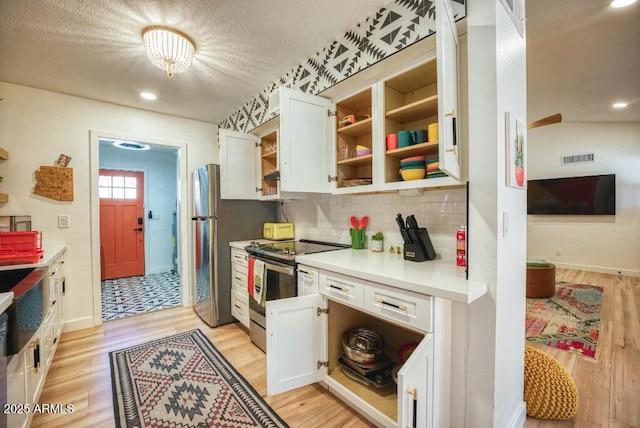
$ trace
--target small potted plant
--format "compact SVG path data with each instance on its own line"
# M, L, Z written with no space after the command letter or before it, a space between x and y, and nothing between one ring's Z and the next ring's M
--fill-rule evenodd
M383 236L382 232L378 232L372 236L371 239L371 251L374 252L382 252L383 250Z

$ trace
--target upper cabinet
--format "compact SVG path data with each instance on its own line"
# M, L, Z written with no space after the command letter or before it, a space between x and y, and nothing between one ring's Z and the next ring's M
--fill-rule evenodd
M447 186L460 184L460 156L458 132L458 71L457 34L449 3L440 0L437 4L437 20L436 49L429 54L418 65L407 66L403 71L385 74L379 81L364 89L335 102L334 168L330 176L333 186L333 193L353 193ZM400 171L404 160L407 167L417 169L409 173L418 176L403 178Z
M285 88L279 88L280 115L258 128L250 135L222 129L219 130L221 174L221 194L223 199L259 199L264 200L302 197L302 193L328 193L332 190L326 176L331 164L330 142L331 138L331 121L327 113L332 103L326 99Z
M250 137L220 129L223 198L283 199L300 197L307 192L343 194L461 185L458 92L458 41L456 28L449 0L437 0L435 42L425 55L403 64L381 61L378 76L358 86L356 75L348 86L350 93L342 92L338 84L332 92L333 101L281 87L278 93L280 116L254 130ZM254 148L224 147L230 144L240 144L251 140Z

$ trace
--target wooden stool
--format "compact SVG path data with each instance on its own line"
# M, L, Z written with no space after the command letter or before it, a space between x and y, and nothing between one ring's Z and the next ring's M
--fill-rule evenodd
M547 298L555 296L555 265L551 264L548 266L527 266L526 283L526 298Z

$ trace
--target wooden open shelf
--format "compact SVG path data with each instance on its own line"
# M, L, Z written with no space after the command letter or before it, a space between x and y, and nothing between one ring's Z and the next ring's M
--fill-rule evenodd
M1 193L0 194L0 203L8 203L8 198L9 198L7 194Z
M372 119L368 118L356 122L350 125L337 129L337 134L347 135L352 137L356 137L372 133L371 128Z
M421 155L429 155L438 154L439 142L426 142L424 143L416 144L401 148L386 151L386 156L397 158L403 158Z
M370 155L366 155L352 158L344 160L338 162L338 165L343 166L356 166L369 165L371 164L373 155L369 154Z
M262 157L264 159L271 159L275 160L277 157L277 151L278 150L263 154Z
M438 111L438 95L434 95L429 97L419 100L387 112L385 117L400 123L410 123L420 119L431 117L437 115Z

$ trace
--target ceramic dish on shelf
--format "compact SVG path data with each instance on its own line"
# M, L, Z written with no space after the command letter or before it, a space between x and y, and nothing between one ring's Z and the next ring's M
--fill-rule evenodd
M399 349L399 357L401 362L404 363L408 360L411 355L418 345L418 343L410 343L403 346Z

